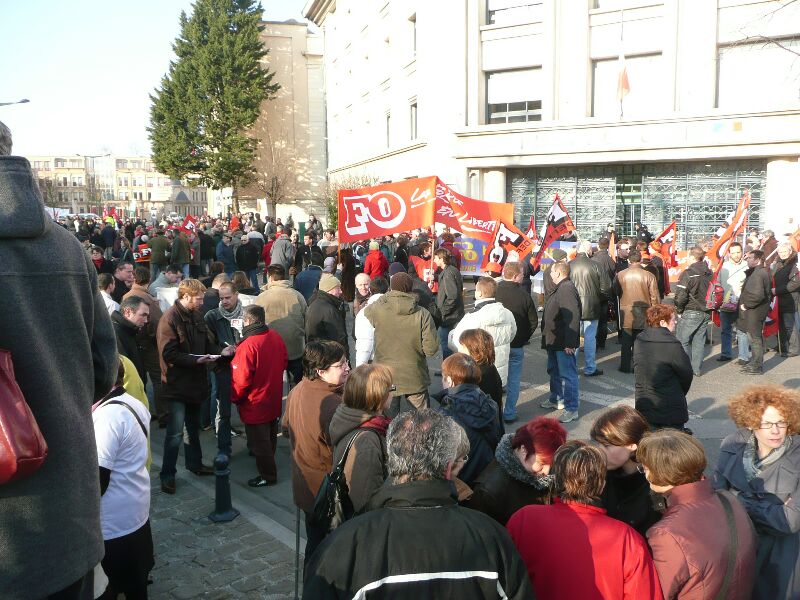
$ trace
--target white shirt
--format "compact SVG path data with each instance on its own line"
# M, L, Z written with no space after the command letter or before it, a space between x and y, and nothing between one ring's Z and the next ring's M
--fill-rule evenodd
M374 294L369 297L366 305L359 312L354 321L354 331L356 338L356 367L369 362L373 358L374 352L374 327L365 315L365 308L373 303L380 298L384 294Z
M104 403L92 412L99 466L111 470L110 484L101 499L101 527L104 540L115 539L131 533L142 527L149 518L150 500L150 479L146 465L149 443L134 415L125 406ZM135 412L149 433L150 414L141 401L126 393L111 399L128 404Z
M106 308L110 316L114 312L119 310L120 306L106 291L101 290L101 294L103 298Z

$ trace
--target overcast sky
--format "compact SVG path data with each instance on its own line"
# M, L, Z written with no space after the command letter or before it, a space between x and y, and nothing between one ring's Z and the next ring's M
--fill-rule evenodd
M13 155L96 154L109 152L117 154L149 154L149 145L146 129L149 121L150 94L166 72L173 56L171 45L179 31L180 10L191 12L192 0L80 0L74 3L55 0L0 0L0 103L29 98L31 103L0 107L0 120L11 128L14 142ZM265 19L280 21L292 18L303 22L302 9L307 0L262 0Z

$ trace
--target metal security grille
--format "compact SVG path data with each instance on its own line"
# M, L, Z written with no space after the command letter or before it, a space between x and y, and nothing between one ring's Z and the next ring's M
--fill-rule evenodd
M674 219L678 222L678 248L685 248L712 235L730 212L734 209L745 190L749 189L752 197L749 229L760 229L766 179L766 160L746 161L718 161L710 163L659 163L640 165L618 165L529 169L508 169L507 174L507 194L515 209L515 217L520 228L525 229L534 213L538 228L542 224L556 194L560 195L581 236L597 239L608 223L614 222L620 235L631 234L637 221L644 223L655 236Z

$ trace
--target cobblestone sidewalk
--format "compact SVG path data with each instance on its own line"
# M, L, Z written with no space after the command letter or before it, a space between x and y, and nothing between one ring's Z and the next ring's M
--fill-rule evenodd
M194 475L179 476L177 492L173 497L161 492L158 476L155 471L151 476L151 524L155 548L155 566L151 574L154 583L148 589L152 600L227 599L289 599L294 597L294 551L258 527L243 514L231 522L219 524L211 522L206 516L213 510L213 499L186 480Z

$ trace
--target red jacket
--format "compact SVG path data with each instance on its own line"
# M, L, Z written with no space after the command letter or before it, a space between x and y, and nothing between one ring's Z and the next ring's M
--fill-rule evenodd
M231 401L238 406L240 416L243 423L252 425L273 422L281 416L283 384L283 374L287 366L288 357L285 345L279 334L271 329L266 331L248 336L238 346L231 364L232 374Z
M529 505L516 512L508 522L507 528L526 565L538 600L561 600L565 599L596 600L663 600L654 564L645 541L631 526L607 516L604 509L578 503L563 503L556 498L553 505Z
M271 250L274 243L274 239L264 244L262 251L262 259L265 265L265 273L266 273L271 263Z
M370 250L367 255L364 265L363 272L368 275L373 279L384 276L388 273L389 267L388 261L383 253L379 250Z

